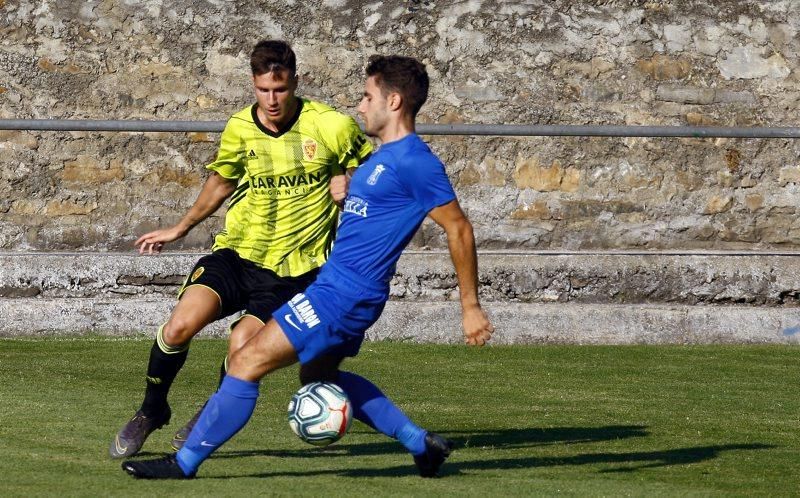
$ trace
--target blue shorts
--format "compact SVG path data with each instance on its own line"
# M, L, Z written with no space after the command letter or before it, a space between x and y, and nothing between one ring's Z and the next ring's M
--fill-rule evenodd
M358 353L366 331L380 317L388 297L389 286L369 281L326 263L322 268L317 278L304 292L296 294L292 299L274 312L273 316L297 352L300 363L304 364L320 356L331 355L343 357L354 356Z

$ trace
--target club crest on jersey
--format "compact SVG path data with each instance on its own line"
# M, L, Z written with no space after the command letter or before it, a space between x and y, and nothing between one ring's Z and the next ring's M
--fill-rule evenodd
M192 283L196 281L203 273L204 271L204 267L198 267L192 275L191 277L191 281Z
M378 164L368 178L366 182L370 185L375 185L377 182L380 175L385 170L385 166L381 164Z
M317 142L312 139L308 139L303 142L302 147L304 156L306 160L310 160L314 159L317 149Z

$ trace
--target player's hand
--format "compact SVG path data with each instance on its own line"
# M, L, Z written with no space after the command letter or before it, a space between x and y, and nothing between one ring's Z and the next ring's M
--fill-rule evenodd
M485 312L480 306L476 306L464 309L462 313L462 320L466 345L483 346L491 337L494 331L494 327L489 320Z
M135 241L134 246L139 248L139 254L156 254L160 253L164 245L180 238L184 236L186 232L177 226L166 229L161 229L144 234Z
M348 175L344 174L332 176L329 185L329 190L334 202L340 205L344 200L348 191L350 179Z

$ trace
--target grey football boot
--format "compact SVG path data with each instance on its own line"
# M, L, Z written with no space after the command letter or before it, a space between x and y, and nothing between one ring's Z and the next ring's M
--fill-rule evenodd
M109 449L110 458L122 458L131 456L137 454L141 449L148 436L154 431L168 424L171 416L171 411L168 405L165 410L159 415L150 417L146 415L140 410L136 412L132 419L129 420L116 435Z
M202 412L206 405L204 404L185 425L178 430L173 437L171 445L174 450L177 451L181 449L187 440L193 428L199 419Z

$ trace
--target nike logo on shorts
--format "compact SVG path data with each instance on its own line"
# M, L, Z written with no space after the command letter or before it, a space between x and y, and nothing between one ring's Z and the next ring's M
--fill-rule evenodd
M302 331L302 329L296 324L294 322L291 316L291 314L285 314L284 319L287 322L294 328L300 331Z

